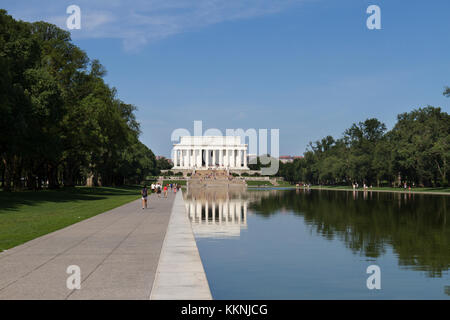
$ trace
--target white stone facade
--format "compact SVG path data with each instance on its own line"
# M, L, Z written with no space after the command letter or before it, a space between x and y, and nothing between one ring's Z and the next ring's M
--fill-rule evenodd
M174 145L172 153L173 169L208 169L213 168L237 170L249 170L247 163L247 144L241 144L241 136L182 136L179 143Z

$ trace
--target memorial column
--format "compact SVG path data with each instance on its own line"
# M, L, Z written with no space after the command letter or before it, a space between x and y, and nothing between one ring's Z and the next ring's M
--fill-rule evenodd
M185 166L186 168L189 167L189 149L185 149Z
M237 156L237 160L236 167L239 167L240 169L241 165L241 150L236 150Z
M173 152L173 163L175 165L173 165L175 169L177 166L177 156L178 150L175 148Z
M247 168L247 152L248 151L244 150L244 167Z
M234 169L235 165L235 159L236 161L235 154L235 149L231 149L231 162L230 167L233 167Z
M190 149L188 149L190 148L186 149L186 167L190 167Z
M180 157L179 163L180 161L180 167L183 167L183 149L180 149L179 154L179 159Z
M195 162L198 169L199 165L199 156L198 154L200 153L200 149L199 151L197 147L195 153Z

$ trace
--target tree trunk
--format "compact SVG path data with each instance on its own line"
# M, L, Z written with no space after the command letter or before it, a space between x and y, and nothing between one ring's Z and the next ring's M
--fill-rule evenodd
M50 163L47 167L48 189L55 189L59 187L59 185L57 177L57 167L51 164Z
M22 189L22 179L21 181L22 175L22 161L20 160L16 157L14 157L14 161L13 170L12 175L13 173L13 189L14 191L18 191Z
M38 175L36 178L37 179L36 184L36 190L40 190L42 189L42 185L41 183L43 178L42 177Z
M3 164L2 169L2 183L1 187L3 188L5 184L5 168Z
M33 175L31 171L27 174L27 181L26 186L28 190L35 190L36 188L36 179L34 175Z
M89 187L93 187L94 185L94 180L93 182L94 176L92 173L90 173L86 180L86 186Z
M87 178L86 185L86 186L91 187L97 187L102 185L101 179L99 179L99 177L97 173L93 173L91 172Z
M3 158L4 170L4 177L3 190L9 192L11 192L11 186L12 174L9 160L8 162L6 158Z
M64 169L64 186L71 187L75 186L74 180L74 176L73 172L74 172L73 168L71 164L68 164Z

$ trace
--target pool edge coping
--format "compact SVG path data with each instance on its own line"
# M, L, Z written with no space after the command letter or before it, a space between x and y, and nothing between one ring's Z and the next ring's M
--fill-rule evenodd
M177 194L173 204L167 229L163 242L154 281L150 293L149 300L213 300L209 285L191 225L187 214L181 189ZM179 271L179 265L183 266L188 264L197 271Z

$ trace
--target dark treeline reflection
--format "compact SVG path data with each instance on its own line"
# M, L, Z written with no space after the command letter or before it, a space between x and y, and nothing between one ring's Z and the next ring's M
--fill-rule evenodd
M447 196L436 196L416 194L402 194L367 192L306 191L301 190L280 192L263 192L259 200L251 203L249 208L259 215L268 217L282 210L288 210L304 218L305 222L309 225L320 235L328 239L340 239L355 253L359 253L368 257L376 258L384 254L388 246L392 247L399 260L399 265L409 267L426 272L430 277L441 277L443 272L447 272L450 266L450 232L448 202Z

